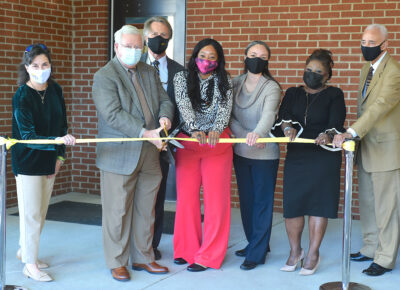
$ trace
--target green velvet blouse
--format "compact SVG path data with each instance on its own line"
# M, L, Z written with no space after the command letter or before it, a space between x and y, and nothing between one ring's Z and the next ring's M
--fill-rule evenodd
M12 100L13 109L12 126L12 137L19 140L44 139L53 139L67 135L67 121L65 104L61 87L55 81L49 81L47 90L38 92L25 84L19 87ZM11 147L12 169L15 175L21 174L26 175L49 175L54 174L56 161L58 156L64 157L65 153L65 145L17 144ZM43 104L39 94L45 93Z

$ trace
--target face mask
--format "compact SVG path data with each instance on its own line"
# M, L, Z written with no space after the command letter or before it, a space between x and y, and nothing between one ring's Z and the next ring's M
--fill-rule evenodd
M151 50L153 52L156 54L162 54L166 50L168 45L169 39L166 39L159 35L153 38L148 38L147 44L148 46Z
M119 47L119 49L121 56L120 58L123 63L129 66L133 66L137 64L140 60L142 52L141 49L135 49L123 47L121 44Z
M244 60L245 66L251 73L256 74L262 73L267 66L268 64L268 60L264 60L258 57L251 58L247 57L246 56L245 62Z
M201 59L199 58L195 58L196 64L199 70L202 74L207 74L211 72L217 68L218 64L218 62L217 61Z
M383 41L382 43L377 46L373 47L371 47L361 46L362 53L366 61L372 61L376 59L381 53L382 51L380 47L385 42Z
M323 75L313 72L309 71L305 71L303 77L304 82L307 86L308 87L312 89L317 89L323 86L322 80L324 77Z
M51 68L47 68L49 69L39 70L31 70L31 68L28 72L30 77L30 80L32 80L37 83L42 84L46 83L50 76L51 72Z

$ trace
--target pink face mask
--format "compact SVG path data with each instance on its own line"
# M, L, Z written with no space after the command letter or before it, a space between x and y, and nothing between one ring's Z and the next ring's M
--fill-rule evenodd
M197 58L195 60L198 68L202 74L207 74L211 72L217 68L218 64L218 62L216 61L203 59Z

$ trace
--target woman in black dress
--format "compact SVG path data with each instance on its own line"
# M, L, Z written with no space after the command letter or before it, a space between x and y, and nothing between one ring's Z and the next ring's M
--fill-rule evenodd
M340 172L342 157L341 151L334 152L321 148L332 141L334 134L344 130L343 126L345 120L346 112L343 92L338 88L327 85L327 81L331 78L333 65L332 54L329 50L317 49L307 58L303 79L306 86L292 87L287 90L279 111L279 119L275 127L292 140L296 137L315 139L315 144L288 143L284 174L284 189L283 202L285 222L291 250L285 266L280 269L284 271L294 271L297 267L298 262L302 262L305 257L304 265L300 271L301 275L312 275L316 270L320 261L319 248L326 230L328 218L337 218L340 188ZM301 246L301 238L304 227L306 214L308 218L310 243L306 257Z

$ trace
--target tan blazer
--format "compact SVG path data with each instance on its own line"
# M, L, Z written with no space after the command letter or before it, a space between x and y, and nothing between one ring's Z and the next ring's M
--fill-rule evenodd
M115 56L111 61L110 61L94 75L94 80L92 90L92 95L98 114L98 138L112 138L139 137L141 131L145 125L144 117L138 97L128 74ZM99 169L117 174L130 175L135 169L140 156L142 146L142 142L111 142L107 143L97 143L96 149L97 153L96 164ZM141 85L151 112L157 124L160 117L167 117L172 121L174 113L174 107L163 87L154 68L140 61L136 67L139 77L139 81Z
M387 53L374 74L364 99L362 93L370 65L370 61L362 67L359 87L358 104L358 120L351 126L356 132L361 139L361 156L364 169L368 172L378 172L394 170L400 168L400 64Z

